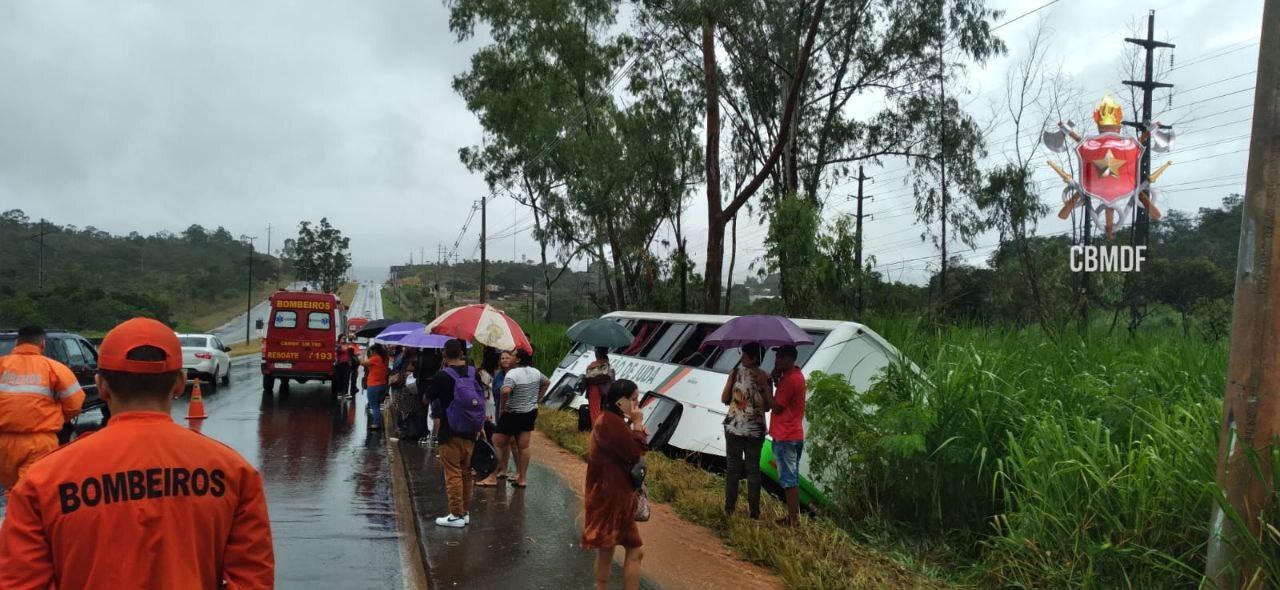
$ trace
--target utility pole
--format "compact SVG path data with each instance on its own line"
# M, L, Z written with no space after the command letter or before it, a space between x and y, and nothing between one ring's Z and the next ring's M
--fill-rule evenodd
M37 234L28 238L38 243L38 290L43 292L44 262L44 253L47 248L51 250L54 248L46 246L44 237L55 232L46 229L46 220L42 218L39 223L39 229Z
M246 322L245 343L251 341L251 312L253 305L253 269L254 241L257 237L245 237L249 244L248 273L248 288L246 308Z
M1081 307L1081 331L1087 333L1089 326L1089 308L1091 293L1090 273L1082 268L1081 273L1081 288L1082 298L1080 303ZM1086 249L1091 245L1091 229L1092 205L1089 196L1082 191L1078 192L1082 200L1084 213L1083 230L1083 243Z
M1217 484L1247 530L1237 528L1235 519L1225 517L1221 507L1214 506L1205 572L1212 585L1221 588L1267 587L1279 581L1267 578L1256 555L1238 555L1237 549L1259 542L1269 544L1261 522L1278 507L1269 502L1276 474L1271 471L1275 437L1280 434L1280 369L1274 360L1280 356L1280 343L1274 336L1280 328L1280 286L1269 279L1280 275L1280 257L1275 229L1280 219L1280 111L1275 106L1280 103L1280 4L1266 1L1263 12L1251 139L1236 280L1230 350L1218 459Z
M941 262L939 278L942 302L946 302L947 272L947 218L948 200L946 170L946 99L945 88L946 76L944 54L945 30L940 33L938 42L939 78L939 145L940 149L939 158L941 205Z
M856 234L855 264L857 268L856 318L861 320L864 311L863 248L863 228L864 212L863 203L869 196L864 195L863 184L869 178L865 176L862 165L858 169L857 185Z
M269 257L272 256L272 227L270 223L269 223L266 229L267 231L267 237L268 245L266 253ZM275 284L277 289L279 288L279 270L278 267L275 274L276 280Z
M1125 38L1125 42L1140 46L1145 49L1144 79L1140 81L1126 80L1122 84L1139 88L1143 91L1141 120L1135 121L1124 121L1123 124L1134 128L1138 131L1143 149L1141 157L1139 182L1145 182L1150 174L1150 163L1151 155L1149 136L1152 131L1152 109L1153 91L1158 88L1171 88L1173 84L1153 81L1154 71L1154 53L1157 48L1175 48L1174 44L1154 40L1154 10L1150 10L1148 16L1146 39L1132 38ZM1131 241L1133 245L1145 245L1149 234L1149 218L1147 210L1141 207L1135 207L1135 216L1131 233Z
M479 300L482 304L487 303L488 298L487 279L487 196L482 196L480 204L481 216L481 226L480 249L481 254L480 269L480 296Z
M1125 38L1125 42L1140 46L1145 49L1144 79L1140 81L1124 80L1123 84L1141 89L1143 94L1141 119L1137 121L1124 121L1123 125L1137 129L1142 147L1138 180L1140 184L1146 182L1150 173L1150 133L1154 131L1152 119L1152 93L1157 88L1170 88L1172 84L1154 81L1154 53L1157 48L1172 48L1176 45L1154 40L1154 9L1148 15L1146 39ZM1149 233L1149 215L1144 207L1134 207L1134 216L1130 230L1131 246L1147 245ZM1138 324L1139 310L1133 273L1127 273L1125 283L1126 291L1128 295L1131 316L1130 331L1135 330Z

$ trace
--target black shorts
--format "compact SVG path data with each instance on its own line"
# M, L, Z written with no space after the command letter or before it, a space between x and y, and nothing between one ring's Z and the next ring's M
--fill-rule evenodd
M505 412L499 417L495 431L500 434L511 436L524 432L529 432L534 430L537 414L537 409L521 413Z

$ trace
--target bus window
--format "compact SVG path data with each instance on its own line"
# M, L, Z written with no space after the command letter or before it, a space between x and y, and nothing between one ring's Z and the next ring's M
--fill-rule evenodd
M330 321L332 316L327 312L310 312L308 316L307 328L313 330L326 330L330 329L331 325Z
M559 368L567 368L574 362L587 350L588 346L582 343L575 343L571 349L559 363Z
M737 366L741 356L741 351L738 347L720 349L719 354L714 356L709 368L715 371L723 373L727 373Z
M714 351L715 346L703 345L705 338L719 326L709 324L698 324L671 358L671 362L687 366L700 366L704 364Z
M827 335L825 332L807 332L813 340L813 344L797 345L797 353L796 366L802 368L809 359L821 344ZM767 372L772 372L774 365L774 361L776 354L772 348L767 348L760 367Z
M643 353L643 358L660 361L664 361L669 359L668 355L690 328L689 324L678 323L664 325L659 333L652 339L654 343Z
M638 356L641 352L645 350L648 344L658 330L663 324L658 321L639 321L632 328L634 339L630 345L616 348L613 352L627 356Z

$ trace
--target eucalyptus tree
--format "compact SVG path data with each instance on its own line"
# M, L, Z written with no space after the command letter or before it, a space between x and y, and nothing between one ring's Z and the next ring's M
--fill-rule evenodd
M770 203L793 195L821 203L824 191L836 190L858 163L877 162L892 155L907 158L918 219L930 224L945 216L961 224L966 235L977 225L960 209L942 212L940 182L943 165L955 169L953 184L966 193L978 185L976 158L980 156L981 132L956 99L937 90L959 79L965 61L981 62L1004 49L989 25L997 15L980 0L853 0L828 4L822 0L792 2L691 0L649 0L641 4L641 22L658 23L663 43L649 43L675 60L687 62L700 56L704 75L702 90L706 108L705 125L708 226L705 304L708 311L718 308L725 225L748 203L759 200L758 211L776 211ZM750 165L735 167L730 179L722 179L720 150L722 126L735 161ZM783 273L801 263L781 257Z

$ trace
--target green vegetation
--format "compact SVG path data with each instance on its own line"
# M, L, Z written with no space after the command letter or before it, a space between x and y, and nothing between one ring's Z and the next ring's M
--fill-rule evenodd
M394 294L390 289L384 288L381 292L383 307L383 317L400 321L414 321L421 320L426 317L417 312L409 313L398 303Z
M1187 333L1172 317L1132 338L1125 332L1085 339L1073 334L1050 339L1037 330L955 326L936 330L919 319L888 320L872 324L919 366L919 372L896 366L869 392L856 392L840 377L818 374L810 379L809 454L835 505L813 524L825 535L839 535L843 549L857 555L892 556L900 568L930 573L954 583L1004 587L1193 587L1200 583L1212 510L1219 498L1214 479L1226 360L1225 341L1206 342L1201 333ZM780 548L757 549L752 543L779 543L775 535L756 535L750 525L718 518L722 479L685 462L661 458L650 491L658 500L672 503L682 516L717 531L746 558L772 566L793 587L835 587L822 573L789 571L798 564L766 556ZM568 348L561 325L529 326L540 369L550 374ZM587 448L571 413L553 413L540 427L567 449L582 455ZM1263 543L1250 550L1273 568L1278 562ZM803 554L820 571L838 557Z
M297 274L299 279L319 286L322 291L335 292L342 284L344 276L351 265L349 251L349 238L344 237L338 229L330 225L326 217L313 227L311 222L303 221L299 224L297 240L289 244Z
M952 327L933 332L900 322L885 332L921 368L919 373L897 366L876 386L859 396L840 378L816 374L810 383L810 458L838 506L835 516L851 531L890 528L896 537L918 537L934 547L950 547L959 578L1005 587L1195 587L1203 570L1210 511L1214 504L1216 451L1226 364L1225 342L1207 343L1172 326L1131 338L1125 336L1049 339L1033 330Z
M40 245L32 239L43 227L18 209L0 213L0 250L7 253L0 258L0 276L11 277L0 283L0 327L36 323L92 333L104 331L132 316L154 317L181 330L205 330L220 324L243 308L248 278L248 246L221 227L211 231L194 224L178 235L163 230L147 237L134 232L126 236L115 236L90 226L83 228L45 223L43 289L39 285ZM269 292L282 277L281 260L259 253L253 257L253 279L262 293Z
M857 542L830 520L807 518L799 529L781 529L772 522L785 514L785 506L770 495L762 498L762 519L754 522L742 515L727 519L723 513L723 478L686 461L651 451L645 459L649 469L647 483L650 500L671 505L682 518L711 529L743 559L766 566L777 572L788 588L837 589L929 588L946 587L944 583L896 562L887 555ZM539 415L537 428L567 450L585 458L588 450L588 435L577 431L577 416L570 412L544 412Z

